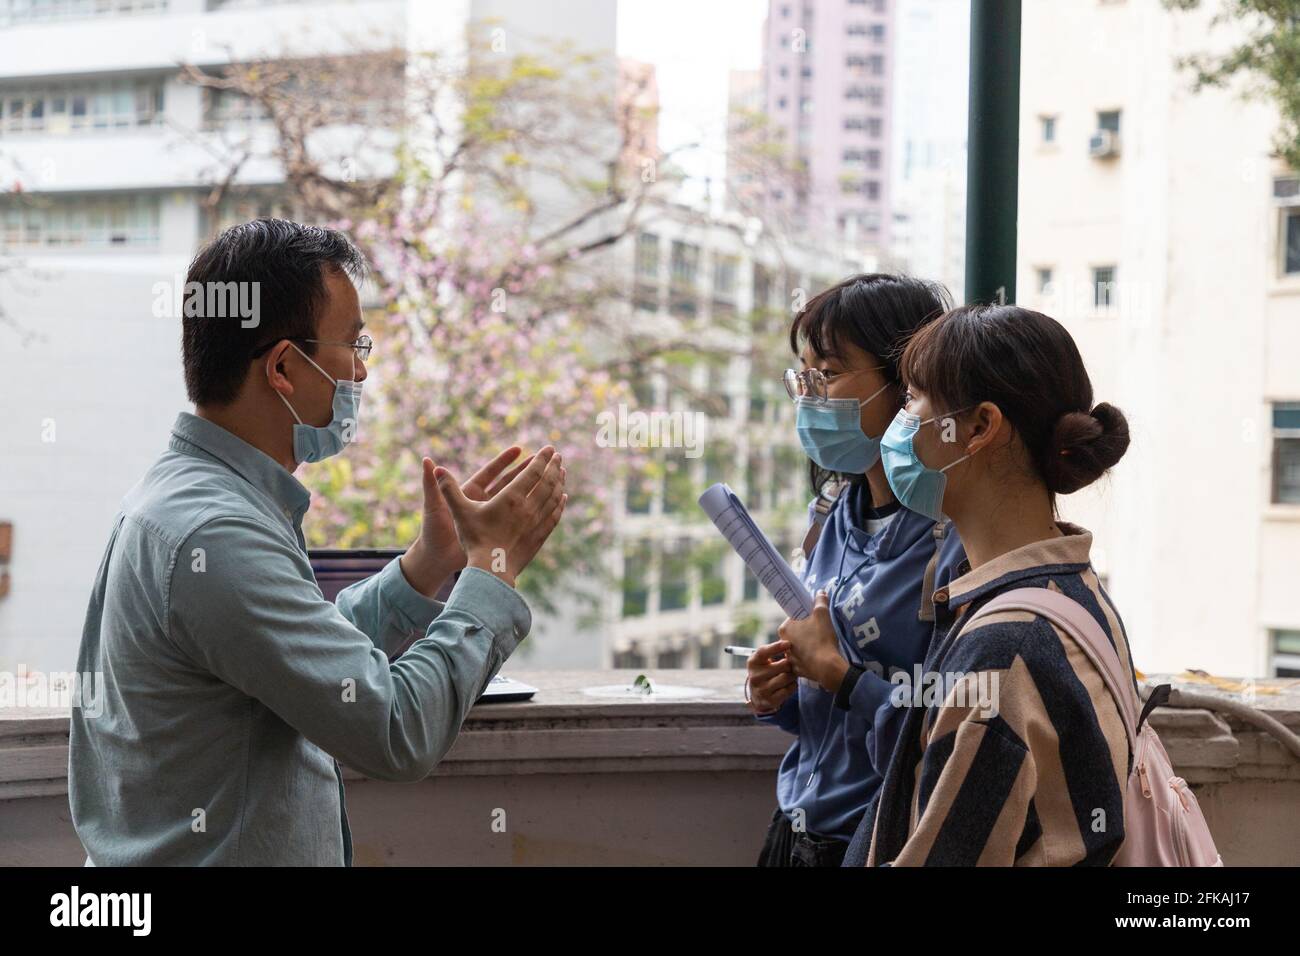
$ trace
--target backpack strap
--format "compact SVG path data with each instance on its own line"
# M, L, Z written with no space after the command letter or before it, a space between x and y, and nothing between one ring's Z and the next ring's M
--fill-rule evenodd
M935 588L937 570L940 554L949 525L949 519L942 517L932 525L932 535L934 542L934 551L928 562L923 576L921 602L918 612L918 620L928 622L935 621L935 610L933 596Z
M813 507L814 512L813 521L807 532L801 548L802 553L806 558L810 555L818 540L823 526L839 495L848 482L838 482L830 486L829 492L824 488L818 495Z
M997 596L977 612L966 626L983 617L1000 611L1013 610L1029 611L1052 622L1068 634L1085 653L1099 673L1115 702L1126 729L1132 753L1136 753L1139 702L1117 652L1095 619L1082 605L1058 591L1036 587L1014 589Z

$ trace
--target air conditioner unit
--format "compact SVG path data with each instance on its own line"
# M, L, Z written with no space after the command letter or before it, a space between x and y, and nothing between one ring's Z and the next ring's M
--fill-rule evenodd
M1089 138L1089 155L1093 158L1108 158L1118 156L1120 152L1120 142L1118 133L1111 130L1102 129L1097 131Z

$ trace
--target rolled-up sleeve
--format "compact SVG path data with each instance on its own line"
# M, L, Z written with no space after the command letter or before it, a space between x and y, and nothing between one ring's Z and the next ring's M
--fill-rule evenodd
M219 517L192 532L184 552L201 547L206 558L201 570L182 562L173 569L166 623L171 641L199 666L260 701L323 750L359 772L383 780L412 781L427 776L453 743L472 704L532 626L528 606L514 589L481 569L467 568L421 638L391 665L384 650L299 572L300 555L289 540L248 517ZM430 608L410 599L391 578L401 570L389 565L370 586L347 598L345 606L386 641L417 625Z
M391 659L405 646L424 635L431 623L443 609L443 603L426 597L409 584L400 568L400 559L395 558L376 574L340 590L335 600L338 610Z

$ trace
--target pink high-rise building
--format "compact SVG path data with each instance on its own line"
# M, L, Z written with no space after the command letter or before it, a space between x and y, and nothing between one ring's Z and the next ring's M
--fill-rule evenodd
M770 0L764 35L763 81L765 108L774 137L785 142L803 172L791 182L771 183L766 200L807 230L825 236L833 230L855 244L877 250L888 248L890 216L891 79L894 41L894 0Z

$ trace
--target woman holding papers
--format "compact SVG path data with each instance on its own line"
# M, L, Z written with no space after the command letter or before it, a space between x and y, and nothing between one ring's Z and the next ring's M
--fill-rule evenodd
M1090 533L1056 519L1055 494L1069 494L1095 481L1120 459L1130 442L1126 417L1109 403L1093 404L1093 390L1075 344L1063 326L1045 315L1009 305L958 308L916 334L901 359L906 405L883 436L882 456L889 485L903 505L923 514L951 516L969 555L958 576L935 593L936 632L923 669L926 675L956 676L944 692L911 699L872 820L865 819L846 862L901 865L1108 865L1125 838L1124 795L1128 781L1129 741L1126 727L1137 701L1128 643L1120 618L1089 563Z
M804 582L810 592L828 591L811 618L801 623L798 646L784 639L761 647L749 660L747 685L754 713L796 736L778 772L776 808L759 861L760 865L838 866L886 771L903 713L889 702L896 674L909 681L923 659L931 638L934 590L945 584L963 555L960 543L943 522L901 506L891 491L879 458L880 437L901 407L903 388L896 361L912 334L946 310L947 293L937 284L901 276L859 274L813 298L792 325L789 337L802 369L787 371L786 387L796 404L796 430L811 461L816 499L810 507L813 526L805 543Z

